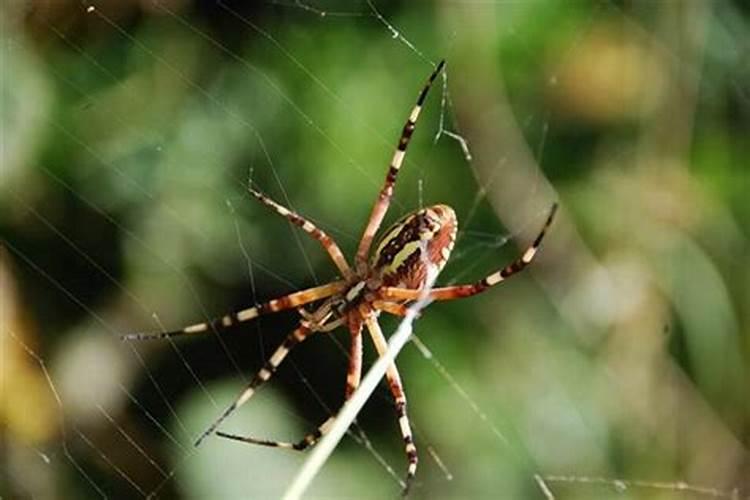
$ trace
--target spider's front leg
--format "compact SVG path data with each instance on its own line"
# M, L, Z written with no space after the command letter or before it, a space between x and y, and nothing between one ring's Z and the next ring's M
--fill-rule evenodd
M375 203L372 209L371 214L360 241L355 258L355 269L362 274L367 268L367 257L374 238L381 224L390 204L398 173L401 167L423 105L432 84L444 67L445 61L440 61L431 74L419 94L416 102L404 126L382 187Z

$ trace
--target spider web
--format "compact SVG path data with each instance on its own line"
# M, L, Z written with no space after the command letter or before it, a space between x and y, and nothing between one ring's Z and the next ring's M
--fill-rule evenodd
M681 190L638 192L660 181L688 182L673 169L666 180L640 171L630 177L620 174L628 163L648 163L652 148L663 158L681 158L687 146L676 139L698 127L687 113L672 135L651 134L634 148L624 146L628 128L659 129L657 118L635 127L629 106L657 115L656 97L626 79L616 82L617 93L600 102L592 94L577 121L611 128L595 161L607 174L589 176L592 187L579 193L564 166L580 158L562 149L582 143L591 130L564 131L565 102L581 98L581 83L613 84L587 68L611 56L656 72L661 61L682 75L678 104L712 103L720 98L692 87L709 64L747 51L739 8L731 1L677 11L695 38L680 37L679 25L651 26L648 6L627 7L614 2L437 2L433 5L278 1L243 8L239 2L144 1L112 5L96 2L13 5L3 30L3 123L3 168L2 339L0 377L4 396L3 489L13 497L280 497L307 456L210 439L196 450L191 442L234 397L293 326L293 315L267 316L226 335L148 343L120 343L119 335L141 329L166 330L330 280L333 274L324 252L295 228L250 200L244 191L249 181L327 230L351 256L406 116L424 79L439 58L448 59L447 69L432 91L405 163L386 224L417 207L445 201L456 208L461 226L458 244L440 283L473 281L509 261L539 228L555 195L548 178L554 178L582 213L604 205L622 218L613 230L578 222L598 237L579 236L564 218L549 236L537 271L472 300L432 305L414 325L415 337L399 358L420 457L415 496L599 497L603 494L739 498L747 494L747 449L738 433L745 367L738 349L742 327L715 261L732 258L732 248L712 259L690 240L686 221L639 226L640 259L661 254L641 242L668 228L670 242L687 240L678 254L708 292L700 308L673 275L643 270L643 261L611 249L626 242L628 198L666 197L684 207ZM291 355L271 382L225 424L226 431L284 440L303 436L335 412L340 403L347 361L347 335L340 332L308 341ZM399 491L406 464L387 389L379 388L309 490L313 496L388 497ZM735 249L745 241L719 196L700 200L698 211L716 212ZM745 114L750 106L746 65L725 79ZM673 323L679 343L664 350L663 325ZM714 331L711 344L690 330ZM384 331L397 331L398 322L384 317ZM529 85L534 65L548 68ZM500 54L502 71L487 70Z

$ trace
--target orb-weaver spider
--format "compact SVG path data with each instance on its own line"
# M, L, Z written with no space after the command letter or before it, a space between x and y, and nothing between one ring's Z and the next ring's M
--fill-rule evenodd
M377 319L380 311L401 316L405 314L407 305L425 296L432 300L449 300L475 295L501 282L529 265L534 258L547 229L551 224L558 205L554 204L540 233L522 255L510 264L475 283L435 288L425 294L422 290L430 269L432 276L440 271L447 261L455 243L457 222L453 209L446 205L434 205L408 214L386 231L369 262L368 255L375 236L390 204L396 179L428 91L445 64L441 61L434 70L421 91L404 127L384 182L362 236L355 256L354 267L350 267L337 244L330 236L304 217L282 206L253 188L248 188L254 197L299 227L322 245L342 275L342 279L294 293L202 323L194 324L179 330L152 334L133 333L123 338L133 340L167 338L180 335L219 332L262 315L296 308L301 317L299 325L282 343L237 398L196 440L196 446L216 430L227 417L250 399L260 385L268 380L292 348L316 332L329 332L341 326L348 327L351 336L345 398L349 398L360 382L362 365L362 328L366 327L380 355L386 350L387 344ZM394 363L385 373L393 398L408 461L405 493L415 475L418 459L406 409L406 400L399 373ZM327 432L335 417L333 416L298 442L281 442L216 432L219 436L254 444L303 450L312 445ZM317 306L312 312L302 306L317 302Z

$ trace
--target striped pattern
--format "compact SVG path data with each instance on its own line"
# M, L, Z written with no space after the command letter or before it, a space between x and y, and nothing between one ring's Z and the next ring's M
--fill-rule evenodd
M215 431L222 422L236 410L248 401L262 384L269 380L273 374L292 348L306 339L311 332L311 330L305 326L300 326L290 334L286 338L283 343L279 346L271 357L257 373L239 396L196 440L195 446L199 446L204 439Z
M429 298L433 300L451 300L476 295L502 282L511 276L521 271L531 264L537 253L546 232L553 222L558 206L555 202L543 227L531 246L527 248L521 256L503 268L472 284L453 286L433 289L429 294ZM390 301L409 300L416 300L420 298L421 291L417 289L385 286L379 292L382 300Z
M286 208L273 200L266 195L253 189L252 187L248 187L249 192L259 201L272 209L295 225L299 227L313 238L321 243L325 250L326 250L344 278L348 279L352 278L353 274L343 254L337 244L329 235L305 218L293 211Z
M270 447L275 447L302 451L313 445L324 435L328 432L336 417L330 417L326 421L313 432L308 434L298 442L290 442L260 439L249 436L243 436L219 431L215 432L217 436L242 442L252 444Z
M346 283L342 280L290 294L283 297L260 304L256 306L222 316L211 321L191 325L179 330L155 333L133 333L122 336L122 340L147 340L160 339L184 335L207 333L211 331L220 332L232 327L239 323L249 321L259 316L284 310L290 309L334 295L346 289Z
M349 399L360 383L362 364L362 322L358 315L349 315L349 328L351 335L351 342L345 394L345 399ZM251 444L272 447L277 447L302 451L316 443L320 438L328 432L335 419L334 415L328 419L314 431L306 435L299 442L290 442L260 439L249 436L243 436L217 431L218 436ZM273 361L277 356L283 358L278 349L271 359Z
M409 143L415 129L418 118L427 95L434 81L444 66L444 61L441 61L430 76L421 91L414 107L404 126L395 152L392 159L384 182L360 241L355 259L356 269L362 274L367 268L367 257L374 238L388 209L393 193L393 189Z
M448 205L434 205L408 214L388 230L378 245L373 257L373 270L382 280L383 286L393 286L414 289L422 288L430 270L439 273L447 262L455 242L457 227L455 212Z
M391 393L394 399L394 403L400 430L404 443L408 463L404 489L403 494L406 495L415 476L418 463L418 456L406 409L407 403L400 376L395 364L391 363L386 372L386 376ZM365 319L368 330L378 353L381 357L386 352L387 348L387 342L377 321L373 315L369 314Z

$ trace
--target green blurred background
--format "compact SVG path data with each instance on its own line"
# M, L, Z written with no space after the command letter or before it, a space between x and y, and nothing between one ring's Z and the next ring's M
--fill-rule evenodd
M335 269L315 243L245 194L248 181L317 222L352 255L407 114L434 61L447 58L446 78L437 81L416 131L386 223L422 205L447 202L458 211L461 238L439 283L469 282L508 262L533 238L554 199L563 207L533 270L473 299L431 305L415 326L424 348L408 345L399 359L421 458L414 498L546 498L533 475L543 475L553 498L695 498L750 494L750 243L750 9L744 0L334 2L142 0L96 1L6 1L2 8L0 250L0 413L2 498L132 498L268 498L280 496L301 465L305 455L210 439L196 451L190 442L232 399L294 324L293 313L263 318L223 336L128 344L118 339L125 332L175 328L334 278ZM284 440L298 438L339 406L345 383L347 332L310 340L290 356L273 381L222 427L228 431ZM388 391L378 390L309 492L319 498L394 498L406 463ZM704 493L625 483L590 484L604 478L685 483L713 488ZM398 323L383 318L386 333ZM366 342L366 365L374 359Z

